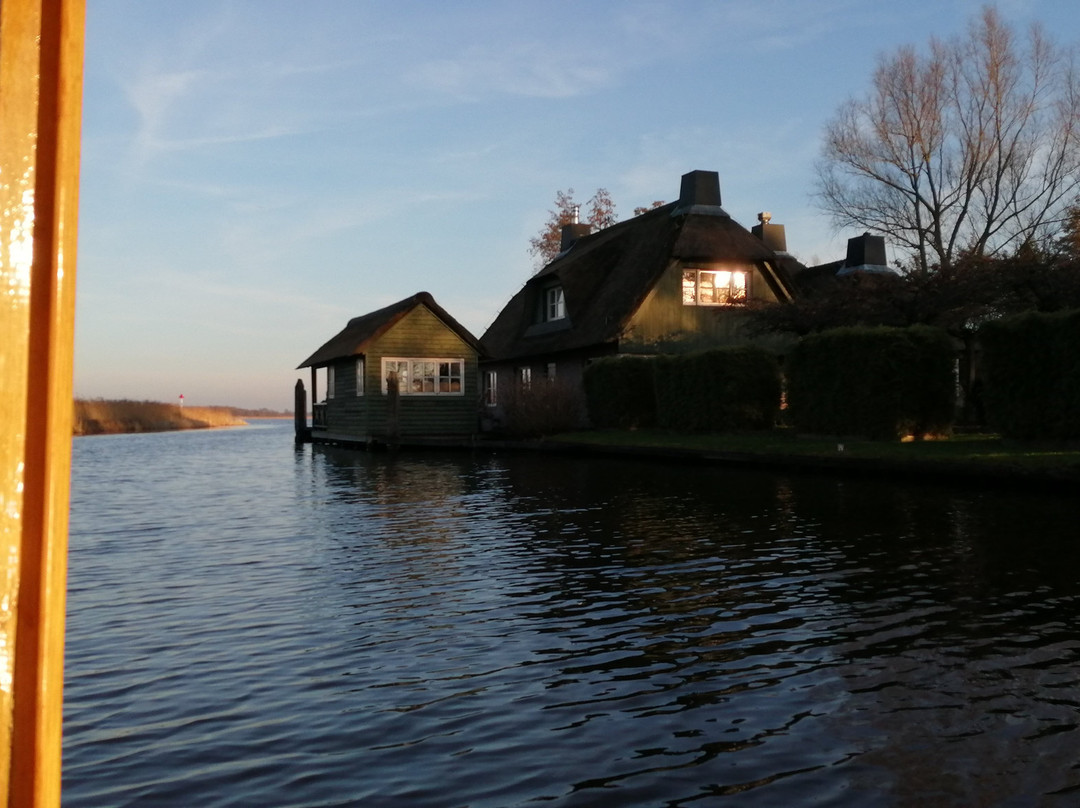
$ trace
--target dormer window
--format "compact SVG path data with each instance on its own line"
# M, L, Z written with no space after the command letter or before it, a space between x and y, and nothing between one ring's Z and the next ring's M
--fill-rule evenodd
M747 301L749 282L749 273L745 271L728 270L686 269L682 275L683 305L722 306L743 304Z
M560 320L566 317L564 294L561 286L548 287L544 292L543 321L549 321Z

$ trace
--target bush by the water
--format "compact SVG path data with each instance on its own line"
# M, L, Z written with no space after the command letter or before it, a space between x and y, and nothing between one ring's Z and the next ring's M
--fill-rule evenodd
M722 432L770 429L775 425L781 401L781 380L778 362L771 353L755 345L712 350L694 354L656 357L655 374L658 426L684 432Z
M1030 313L987 323L979 334L983 350L982 369L984 399L988 422L1004 436L1019 439L1072 440L1080 439L1080 309L1052 314Z
M235 415L230 407L181 407L175 404L147 401L91 399L75 399L74 404L74 435L84 435L165 431L243 425L247 421Z
M924 326L906 328L837 328L802 338L789 356L787 368L787 399L792 422L801 433L862 436L877 439L894 439L907 435L922 437L950 432L955 408L954 346L945 331Z
M590 419L594 426L601 428L647 428L655 426L686 432L721 432L772 428L775 423L780 403L781 384L778 363L773 355L761 348L748 346L713 350L693 354L640 357L609 357L596 361L586 368L584 380Z
M579 428L582 417L582 403L580 395L573 386L560 379L534 381L531 385L512 387L501 395L504 415L501 430L507 437L522 438L531 438L568 431Z
M590 423L597 428L631 429L655 427L656 423L656 398L654 382L655 357L631 355L604 357L591 363L584 369L583 382Z

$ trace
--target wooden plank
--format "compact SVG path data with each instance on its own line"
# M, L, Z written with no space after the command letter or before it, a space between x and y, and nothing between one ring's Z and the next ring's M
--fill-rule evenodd
M4 690L3 722L11 721L11 734L5 738L3 784L7 806L59 806L67 534L72 423L72 369L84 24L84 0L5 0L0 8L0 131L4 131L0 173L5 178L0 223L0 268L8 295L2 361L4 423L18 437L0 447L4 471L0 484L4 505L4 587L10 587L16 566L17 594L5 589L0 653L11 687Z

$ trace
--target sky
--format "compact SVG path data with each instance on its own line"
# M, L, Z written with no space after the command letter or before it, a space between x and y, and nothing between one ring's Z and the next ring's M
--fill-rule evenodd
M535 269L527 248L548 217L557 191L573 188L580 203L605 187L625 220L639 206L677 199L681 174L699 169L719 172L724 209L748 229L766 209L785 227L789 251L808 265L842 258L850 232L838 232L815 205L815 167L825 126L846 99L866 93L877 61L898 49L961 33L984 3L965 0L769 0L594 0L585 4L553 0L217 0L88 0L80 205L75 368L75 396L167 401L289 410L296 379L310 376L295 367L353 318L425 290L478 338ZM1037 20L1064 44L1080 38L1080 4L1073 0L1004 0L995 4L1006 20L1022 29Z

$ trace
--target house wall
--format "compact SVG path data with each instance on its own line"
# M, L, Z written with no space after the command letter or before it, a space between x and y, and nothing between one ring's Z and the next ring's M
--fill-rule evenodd
M555 363L556 383L567 386L578 395L584 396L582 379L585 367L592 360L612 353L611 349L598 348L590 351L578 352L566 352L555 355L523 358L508 362L487 362L481 365L481 375L492 371L497 374L496 406L482 406L481 418L483 431L499 430L505 416L504 406L520 383L520 370L524 367L530 368L533 385L545 384L547 377L548 363ZM581 419L579 426L583 428L588 426L587 416L582 405Z
M670 263L661 278L649 293L621 336L619 350L625 353L680 353L750 342L750 337L742 331L746 316L740 306L698 306L684 305L682 301L682 273L687 264L675 261ZM740 264L726 263L720 268L747 271L751 272L749 294L752 299L776 302L776 297L758 267L748 263ZM708 266L703 263L691 265L698 267Z
M463 395L399 396L398 433L403 436L470 435L477 431L479 394L477 353L425 306L417 306L373 343L365 357L365 394L357 397L354 358L336 362L335 396L327 401L327 432L365 438L386 436L391 428L389 397L382 392L382 359L386 357L408 358L433 357L463 360Z

